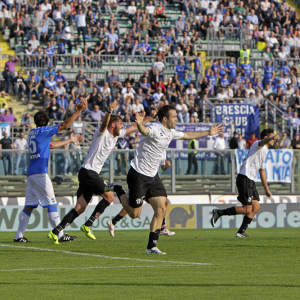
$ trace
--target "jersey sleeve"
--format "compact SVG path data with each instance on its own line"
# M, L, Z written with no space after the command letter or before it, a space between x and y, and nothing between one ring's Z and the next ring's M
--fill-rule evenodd
M149 137L154 138L155 138L159 136L159 131L158 126L155 126L155 124L151 124L148 126L149 132Z
M182 139L184 136L184 132L173 130L175 129L172 129L173 139Z
M60 125L58 124L54 126L49 126L45 127L42 133L42 135L49 137L50 137L58 133L58 129Z

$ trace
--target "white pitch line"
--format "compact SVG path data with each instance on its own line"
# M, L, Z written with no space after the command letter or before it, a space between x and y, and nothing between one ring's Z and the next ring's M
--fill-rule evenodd
M102 266L82 267L72 267L74 268L67 267L47 268L29 268L9 269L0 269L0 272L17 272L22 271L20 272L27 271L47 271L66 270L82 270L101 269L126 269L145 268L163 268L174 267L172 266L163 266L159 265L153 266L155 265L151 266ZM174 266L177 267L185 267L182 265L178 266Z
M0 247L14 248L19 249L26 249L42 251L47 252L63 253L64 254L81 256L94 257L105 259L116 260L123 260L139 262L149 262L164 263L178 265L199 266L211 266L214 265L209 263L191 262L183 261L161 260L156 260L135 258L121 257L108 256L96 254L88 253L76 252L64 250L59 250L43 248L34 247L26 246L20 246L4 244L0 244Z

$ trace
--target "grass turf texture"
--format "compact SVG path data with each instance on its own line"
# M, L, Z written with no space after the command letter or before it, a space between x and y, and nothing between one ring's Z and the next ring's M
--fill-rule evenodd
M79 238L73 242L61 244L57 246L51 244L46 237L46 232L29 232L25 235L33 242L26 245L12 242L14 233L0 233L0 245L9 245L14 247L0 247L0 299L22 299L26 300L69 299L207 299L300 299L300 229L256 229L248 230L250 237L247 241L234 239L235 230L177 230L174 237L160 237L159 247L169 254L162 256L144 255L148 231L117 231L115 240L110 237L107 232L95 231L96 241L89 240L80 232L74 232ZM211 265L186 265L169 263L165 261L197 262L213 264ZM16 247L31 247L58 250L58 252L47 252L35 249L25 249ZM72 255L66 251L98 255L94 257L90 256ZM130 258L129 260L113 259L109 257ZM158 260L166 262L156 262Z

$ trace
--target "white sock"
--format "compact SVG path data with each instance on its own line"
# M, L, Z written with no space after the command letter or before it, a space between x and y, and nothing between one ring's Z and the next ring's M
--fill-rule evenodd
M48 215L49 219L50 222L52 227L54 228L60 223L60 219L59 215L57 211L51 212L48 211ZM62 231L60 231L58 235L59 238L63 236L64 232Z
M19 225L18 229L16 233L15 239L23 238L24 237L24 233L26 230L30 217L31 213L29 215L27 214L22 210L22 211L19 215Z

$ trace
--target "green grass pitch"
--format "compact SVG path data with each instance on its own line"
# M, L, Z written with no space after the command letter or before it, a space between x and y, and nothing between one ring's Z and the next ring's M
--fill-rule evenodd
M256 229L248 230L249 240L235 240L235 230L214 229L216 230L177 230L174 237L161 236L158 247L169 254L162 256L144 255L148 235L148 231L117 231L114 240L106 232L96 231L97 241L88 240L81 232L74 232L79 238L73 242L54 246L46 238L46 232L29 232L25 235L32 241L28 245L12 243L14 233L0 233L0 299L44 300L121 299L239 299L300 299L300 229Z

